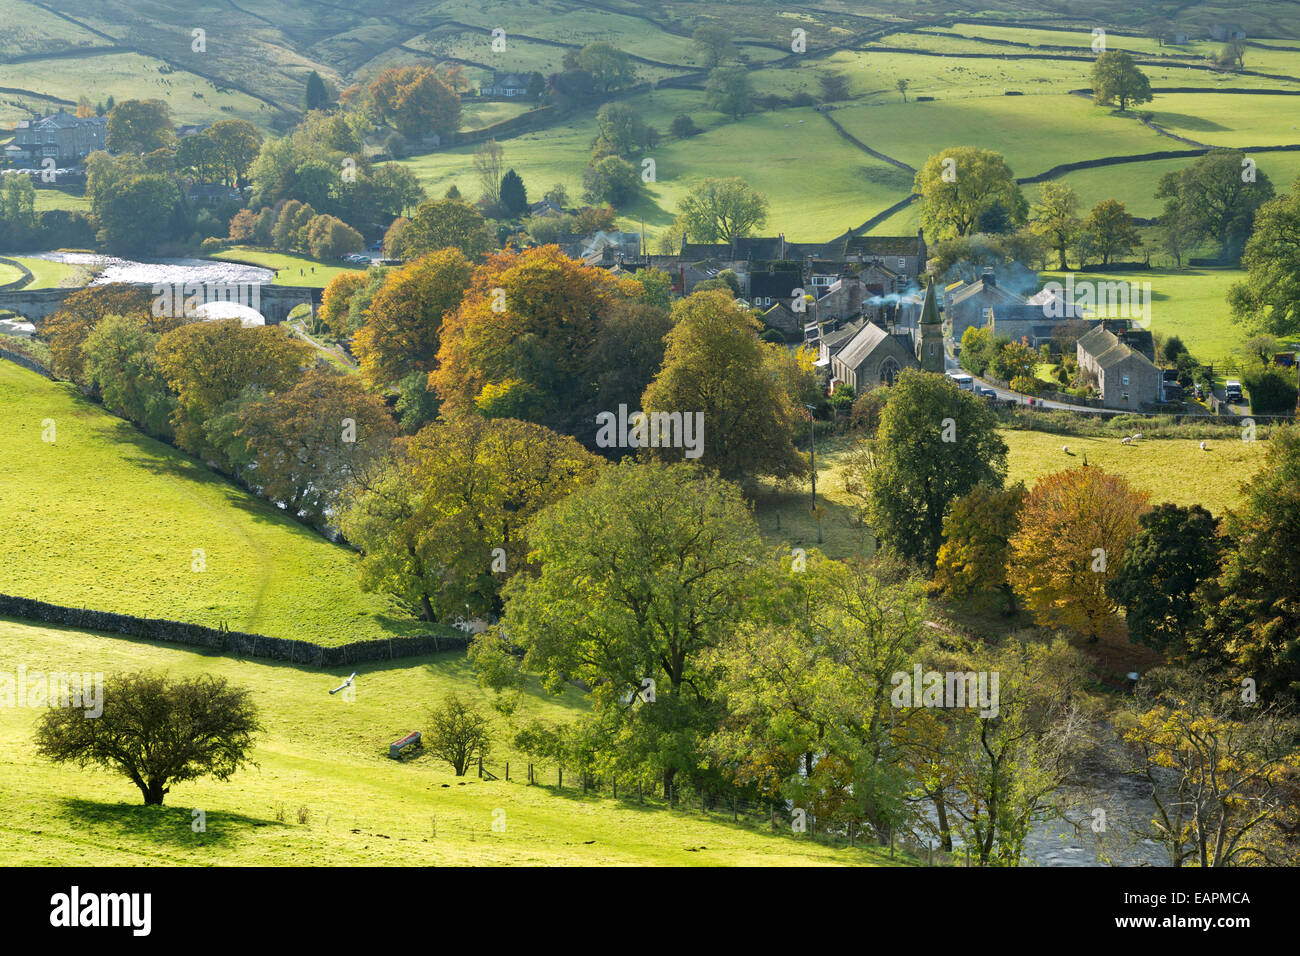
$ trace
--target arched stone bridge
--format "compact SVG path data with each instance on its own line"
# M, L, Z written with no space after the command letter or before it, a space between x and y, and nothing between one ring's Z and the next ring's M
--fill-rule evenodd
M261 282L256 289L258 308L268 325L281 324L294 308L303 304L310 304L314 316L321 302L323 289L314 287L278 285ZM66 298L80 289L76 288L0 291L0 311L15 312L32 321L40 321L59 309ZM135 287L141 289L155 297L158 286L146 283L130 283Z

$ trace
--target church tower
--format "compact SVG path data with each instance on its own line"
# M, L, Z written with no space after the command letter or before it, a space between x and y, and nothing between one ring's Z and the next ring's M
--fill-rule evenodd
M920 319L920 336L917 357L922 370L943 374L946 370L943 330L938 311L933 276L928 281Z

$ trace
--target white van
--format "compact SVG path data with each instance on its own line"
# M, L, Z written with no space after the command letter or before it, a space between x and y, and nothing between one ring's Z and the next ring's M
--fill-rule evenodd
M972 376L964 373L950 371L945 374L958 386L959 390L974 391L974 385Z

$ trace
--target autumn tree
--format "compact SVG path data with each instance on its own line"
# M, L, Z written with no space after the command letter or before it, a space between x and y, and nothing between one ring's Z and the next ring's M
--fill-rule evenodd
M363 587L392 594L425 620L451 621L466 615L491 615L500 611L499 592L503 583L531 564L523 528L544 508L594 479L601 461L569 438L532 423L506 419L487 420L471 415L449 422L431 423L410 439L398 441L392 461L348 493L340 523L347 540L362 550L361 570Z
M345 336L356 330L350 328L348 323L349 307L353 296L367 281L367 272L355 270L345 270L338 273L326 286L322 295L322 301L317 313L319 319L334 335Z
M225 451L240 478L260 495L281 505L290 514L317 526L323 524L346 486L366 474L371 465L386 454L397 429L383 401L366 390L356 378L319 365L307 371L292 387L243 404L236 413L237 426Z
M699 242L731 242L734 238L746 236L767 223L768 203L766 197L739 177L725 178L709 178L698 182L678 204L677 223L688 236Z
M461 108L460 95L431 67L423 64L385 69L370 85L369 94L377 115L409 138L418 138L428 133L447 135L455 131L459 126Z
M571 434L577 434L576 410L583 408L590 399L594 373L588 356L616 299L629 298L625 287L603 270L571 260L554 245L494 254L476 271L458 309L446 316L442 327L437 366L428 378L431 386L452 413L474 412L481 397L508 385L525 390L532 398L518 414Z
M1001 153L970 147L952 147L929 157L916 175L913 190L922 198L922 220L928 234L938 238L967 236L974 231L984 213L1000 203L1013 225L1025 220L1026 204L1010 168Z
M692 456L730 480L752 480L760 474L782 478L805 475L809 466L794 446L793 435L798 413L776 370L784 349L760 341L761 323L737 307L730 295L716 290L694 294L674 304L662 369L641 398L645 412L685 416L702 413L704 427ZM680 459L688 449L660 447L656 453L663 457Z
M1154 807L1149 836L1166 850L1171 866L1222 867L1295 864L1297 856L1294 840L1294 792L1300 773L1300 751L1296 747L1297 724L1277 702L1243 701L1240 685L1199 668L1180 670L1162 668L1148 673L1138 687L1134 704L1116 719L1130 759L1129 770L1144 779Z
M1007 471L1007 446L996 430L997 419L985 403L972 393L959 390L949 379L915 370L904 370L891 388L876 437L861 442L850 459L845 475L845 489L866 503L865 513L879 542L906 557L934 568L942 541L944 519L952 503L981 484L1000 489Z
M458 249L448 248L425 255L401 268L388 273L370 303L364 324L354 337L353 346L364 377L370 385L377 387L391 384L414 372L430 373L436 366L444 317L458 307L469 284L473 268Z
M157 345L158 364L178 402L171 418L178 445L193 454L216 460L224 467L230 467L227 459L213 443L205 428L208 421L238 402L245 389L251 388L273 393L292 384L315 353L310 345L290 338L286 330L278 326L244 327L237 318L183 324L162 336Z
M965 495L955 500L943 523L943 543L938 552L934 584L949 597L959 599L975 595L999 592L1005 596L1008 615L1016 611L1015 593L1008 579L1008 565L1010 557L1010 541L1020 528L1020 512L1026 493L1024 485L1019 482L1007 488L978 485Z
M139 672L108 677L103 683L102 713L91 715L88 701L57 706L53 699L37 724L36 752L54 761L72 763L81 767L98 765L126 776L141 792L145 805L161 805L172 785L209 776L225 782L240 768L253 762L250 755L254 737L261 728L250 691L232 687L226 679L206 674L174 680L162 674Z
M1096 467L1083 466L1043 477L1031 490L1022 509L1021 529L1011 540L1012 555L1010 573L1013 586L1041 626L1066 628L1086 635L1095 642L1112 621L1118 606L1107 590L1107 583L1117 576L1122 566L1127 546L1140 527L1139 518L1147 510L1149 494L1132 488L1125 479Z
M64 299L58 309L39 323L39 333L49 344L56 371L80 384L90 384L85 375L85 356L83 347L91 332L108 315L141 318L149 332L166 332L182 321L154 308L154 301L148 290L140 287L112 283L88 286L73 292Z
M1127 110L1129 104L1138 105L1153 100L1149 79L1138 67L1130 54L1121 50L1101 52L1094 63L1091 76L1094 101L1106 105L1117 105L1121 112Z

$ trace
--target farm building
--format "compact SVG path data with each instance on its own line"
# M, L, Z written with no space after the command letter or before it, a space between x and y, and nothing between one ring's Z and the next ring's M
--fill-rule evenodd
M529 80L529 75L525 73L511 72L495 72L491 81L482 85L480 89L480 95L485 96L517 98L527 95Z
M1145 355L1123 342L1112 332L1099 326L1079 339L1076 346L1077 359L1081 373L1095 384L1104 407L1119 409L1143 409L1157 404L1160 398L1161 372Z

